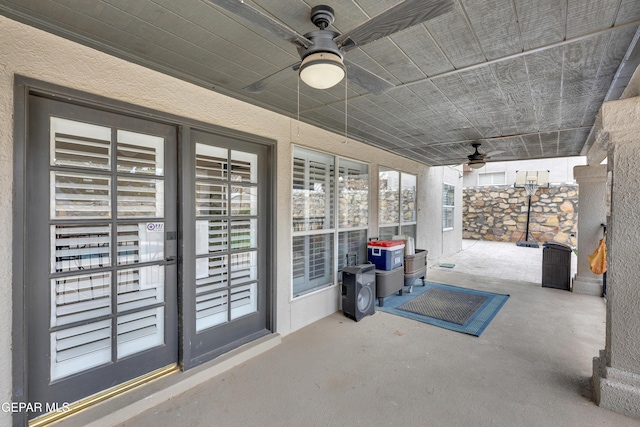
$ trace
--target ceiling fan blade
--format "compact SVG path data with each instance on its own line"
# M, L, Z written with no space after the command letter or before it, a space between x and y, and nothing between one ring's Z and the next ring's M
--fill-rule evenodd
M242 0L206 0L210 3L237 16L250 23L265 29L275 35L298 46L308 47L314 44L311 41L285 25L246 3Z
M484 155L486 158L500 154L504 152L504 150L494 150L489 152L484 154Z
M452 10L454 6L453 0L406 0L391 8L353 29L338 36L334 39L338 45L346 51L354 48L374 41L410 27L436 17Z
M396 86L363 68L349 61L344 60L344 63L347 69L347 76L349 80L372 93L376 94L380 94Z
M243 90L254 93L258 93L264 90L267 85L276 83L284 79L289 75L292 70L294 71L298 70L301 62L299 61L294 64L286 67L270 75L243 88Z

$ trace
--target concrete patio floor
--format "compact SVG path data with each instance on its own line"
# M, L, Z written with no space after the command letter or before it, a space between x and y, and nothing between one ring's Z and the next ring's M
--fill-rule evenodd
M512 295L480 338L461 334L378 311L356 323L338 312L284 337L275 336L255 345L267 345L269 349L252 358L235 359L235 366L210 373L237 356L233 354L184 373L176 373L71 417L59 424L69 426L257 426L419 425L424 426L640 426L640 421L598 407L591 400L592 359L605 345L605 302L602 298L542 287L533 281L516 280L505 273L498 277L455 271L471 264L457 254L455 269L429 268L427 280ZM492 242L485 250L499 257L505 256ZM525 257L519 256L509 262L516 265ZM537 250L530 248L519 248L530 254Z
M541 284L542 280L542 269L543 247L541 243L539 248L522 247L510 242L494 242L463 239L461 251L435 263L432 268L442 270L448 270L482 276L504 278ZM571 277L575 276L577 268L577 256L571 252ZM443 263L456 264L452 269L438 266Z

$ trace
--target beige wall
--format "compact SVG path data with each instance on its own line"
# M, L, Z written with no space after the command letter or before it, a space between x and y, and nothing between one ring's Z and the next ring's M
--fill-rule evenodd
M429 251L428 256L428 265L434 265L437 261L461 250L462 240L462 213L463 209L462 194L462 167L432 167L427 170L426 182L429 183L425 186L424 197L418 202L419 214L419 220L424 222L422 229L426 236L417 235L416 248L425 248ZM454 229L443 231L442 197L443 184L456 185L454 216Z
M277 141L277 208L278 220L277 263L277 329L283 336L338 310L339 294L336 286L320 292L292 301L290 296L291 266L291 235L290 231L291 203L291 162L292 138L294 143L370 163L372 180L371 207L377 206L377 174L379 162L385 166L418 175L422 196L428 196L429 168L415 162L362 144L308 125L300 124L291 119L193 85L32 28L0 16L0 269L3 273L0 278L0 402L11 401L11 379L12 253L22 248L12 248L13 116L13 87L16 74L151 109L269 138ZM427 216L426 202L420 199L418 206L421 211L418 227L420 231L419 243L428 246L428 239L441 237L428 234L433 221ZM371 235L377 234L377 209L371 209ZM0 412L0 425L9 425L9 415Z

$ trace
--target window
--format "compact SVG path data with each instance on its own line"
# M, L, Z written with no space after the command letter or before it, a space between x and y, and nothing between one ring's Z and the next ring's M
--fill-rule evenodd
M478 173L478 185L481 186L502 185L506 185L506 172L493 172L489 173Z
M395 235L399 234L408 236L416 239L417 207L416 209L417 177L411 174L381 168L379 175L379 239L390 239Z
M364 263L366 260L369 199L369 165L294 146L292 193L293 233L293 275L292 294L294 298L333 285L338 272L347 264L347 254L356 252L356 263Z
M296 147L294 151L293 168L292 212L293 220L293 297L298 296L332 284L334 283L333 268L334 199L335 161L333 156Z
M369 198L369 165L342 158L338 158L339 167L338 186L338 225L339 229L338 240L338 268L339 272L347 263L347 254L356 254L355 263L360 264L367 262L367 241Z
M445 184L443 186L443 230L449 230L454 228L454 218L455 196L455 187L451 185Z

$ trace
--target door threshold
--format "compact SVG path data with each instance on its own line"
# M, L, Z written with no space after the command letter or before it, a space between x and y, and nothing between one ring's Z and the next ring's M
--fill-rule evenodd
M187 371L174 370L170 375L166 375L153 382L149 382L128 392L103 401L74 415L60 420L54 427L103 427L107 425L117 425L128 420L221 374L275 347L281 343L282 339L279 333L272 333L243 345L208 362L202 364Z
M52 412L48 413L29 421L28 427L43 427L62 420L89 408L99 403L125 393L138 387L165 376L178 371L179 369L178 365L174 363L141 376L125 382L76 402L70 404L57 412Z

